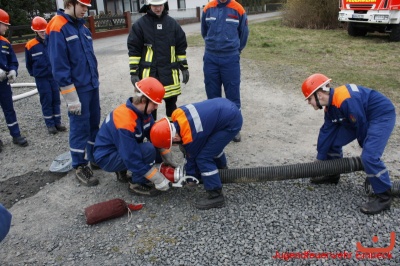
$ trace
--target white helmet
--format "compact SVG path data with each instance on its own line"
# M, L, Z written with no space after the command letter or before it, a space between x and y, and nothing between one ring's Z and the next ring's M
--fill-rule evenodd
M162 5L166 3L168 1L166 0L148 0L147 3L149 5Z

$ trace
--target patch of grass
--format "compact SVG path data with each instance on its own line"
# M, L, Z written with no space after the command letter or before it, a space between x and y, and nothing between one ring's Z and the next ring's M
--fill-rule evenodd
M268 70L273 69L278 73L285 73L285 82L290 81L289 88L298 90L305 78L314 73L322 73L333 79L333 85L337 86L347 83L353 83L378 90L390 98L396 103L400 102L400 76L398 72L399 65L398 59L399 42L389 42L387 34L369 34L365 37L350 37L345 29L328 30L320 30L291 28L283 25L280 19L258 23L250 24L250 36L246 47L243 51L241 57L246 59L250 59L268 75ZM200 35L188 36L189 46L204 46L204 42Z

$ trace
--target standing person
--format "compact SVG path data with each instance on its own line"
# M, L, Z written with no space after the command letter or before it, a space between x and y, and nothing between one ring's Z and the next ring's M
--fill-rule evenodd
M131 79L132 85L141 79L149 76L158 79L163 85L165 89L165 94L164 99L166 107L166 114L169 118L172 113L177 107L176 103L178 97L181 93L181 87L179 73L179 68L182 72L182 82L186 84L189 79L188 65L186 55L187 43L185 33L175 19L168 15L168 5L167 0L149 0L147 5L143 6L139 12L147 13L136 21L132 26L127 42L129 53L129 62ZM157 120L157 109L153 113L153 118Z
M153 166L156 159L156 148L149 142L144 142L145 138L150 139L150 130L155 121L151 114L162 102L165 92L163 85L156 79L151 77L147 77L135 83L134 88L134 96L128 99L126 103L119 106L107 116L100 129L96 138L94 150L94 156L98 165L104 170L110 172L116 172L117 180L121 182L129 182L129 191L135 194L145 196L155 196L159 194L159 190L164 191L169 189L169 180ZM171 161L171 153L167 152L163 159L168 163ZM132 171L132 179L127 174L127 170ZM148 185L150 180L155 186Z
M10 43L4 36L10 25L9 20L9 16L7 12L0 8L0 43L1 47L0 60L0 104L4 114L8 129L13 139L13 143L18 145L22 147L28 146L28 143L25 137L21 136L21 135L16 115L14 108L12 97L12 90L10 84L15 82L19 65L17 58L13 49ZM3 143L0 139L0 153L2 150Z
M186 157L186 162L185 167L186 175L195 177L203 180L204 187L208 195L205 199L199 199L195 204L196 208L201 209L219 208L224 206L225 199L222 190L222 185L218 169L227 169L227 160L224 151L225 146L235 137L242 127L243 119L240 111L234 103L227 99L223 98L216 98L182 106L175 110L172 115L172 124L165 118L157 121L150 131L150 138L154 146L158 148L170 149L172 144L182 144L181 148L184 152Z
M31 29L36 33L36 37L28 42L25 47L25 55L26 67L30 75L34 77L40 97L40 101L42 108L42 112L49 134L55 134L59 131L66 131L66 127L61 123L60 96L58 85L53 78L47 51L44 41L47 22L44 18L37 16L32 21Z
M79 182L86 186L94 186L99 183L98 179L94 176L92 170L89 166L88 162L92 162L92 167L95 167L93 155L93 149L95 138L99 128L100 118L99 81L97 66L97 60L94 53L93 47L93 43L90 31L85 25L84 15L87 13L91 0L64 0L64 5L65 11L61 9L57 11L57 15L49 22L46 31L46 39L48 47L49 58L51 63L53 76L60 88L62 94L67 104L69 120L70 121L69 142L72 160L72 167L76 170L75 175Z
M317 145L317 160L324 160L343 158L342 147L356 139L362 148L361 158L367 178L371 184L376 197L372 200L364 204L360 207L360 211L367 214L376 214L390 208L391 202L391 183L388 171L385 164L380 160L395 124L396 118L395 107L389 99L377 91L359 85L351 84L342 85L336 88L330 88L331 79L321 74L313 74L306 79L302 85L302 91L309 104L316 110L324 108L324 123L320 130ZM332 176L317 177L310 179L312 183L320 184L331 183L338 184L341 175L334 175Z
M203 63L204 80L207 97L209 99L223 96L221 86L223 85L226 98L235 103L239 110L241 110L240 87L240 80L241 76L240 65L240 53L245 48L249 34L247 16L244 9L239 3L234 0L212 0L204 7L201 22L201 33L205 43L205 51L203 59ZM241 137L240 132L233 138L233 142L241 142Z

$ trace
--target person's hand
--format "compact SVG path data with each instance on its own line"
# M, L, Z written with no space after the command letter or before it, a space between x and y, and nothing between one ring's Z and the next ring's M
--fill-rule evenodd
M182 74L183 78L182 81L184 84L188 84L187 83L189 80L189 72L186 68L186 70L182 70Z
M131 82L133 85L134 87L135 85L135 83L139 81L139 79L140 81L139 76L135 75L131 75Z
M67 106L68 112L69 112L74 115L81 115L81 104L78 100L78 102L68 103Z
M170 149L160 149L160 154L162 159L164 163L173 167L176 168L177 166L173 161L173 157Z
M10 83L14 83L16 80L16 72L15 70L11 70L7 76L9 84Z
M170 181L160 172L154 167L153 167L145 174L145 178L152 182L157 190L166 191L169 189Z
M4 81L5 80L7 76L5 71L1 69L0 70L0 82Z

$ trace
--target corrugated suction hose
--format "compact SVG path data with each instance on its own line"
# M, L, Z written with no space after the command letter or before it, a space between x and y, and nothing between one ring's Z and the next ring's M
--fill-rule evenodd
M344 158L332 160L318 161L307 163L302 163L291 165L275 166L251 168L229 169L220 169L219 171L222 183L249 183L260 182L277 181L293 179L306 178L347 173L364 170L364 168L360 157L351 157L347 158ZM400 196L400 181L394 181L391 191L393 196ZM368 196L373 194L371 185L366 182L365 189Z

